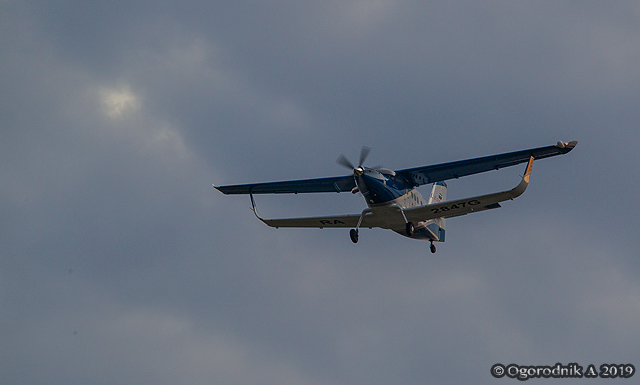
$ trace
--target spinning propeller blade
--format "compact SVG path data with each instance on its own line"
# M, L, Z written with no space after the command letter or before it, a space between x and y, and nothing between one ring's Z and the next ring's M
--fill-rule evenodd
M371 150L371 148L364 146L361 148L359 164L358 167L361 167L363 164L368 155Z
M354 166L348 158L342 154L336 161L338 164L349 169L353 171L353 175L358 176L362 175L365 169L362 165L369 154L371 150L369 147L363 146L360 152L360 162L358 165L358 167Z
M371 150L369 147L363 146L360 153L359 164L357 167L342 153L336 162L342 166L351 170L355 173L359 172L362 173L364 169L362 166L367 157Z
M344 154L341 154L339 158L335 161L339 164L351 170L353 170L356 168L355 167Z

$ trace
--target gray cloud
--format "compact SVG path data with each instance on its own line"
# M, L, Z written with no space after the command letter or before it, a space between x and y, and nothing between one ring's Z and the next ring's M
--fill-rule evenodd
M0 383L195 383L352 384L494 382L488 371L493 364L630 363L639 355L636 329L640 316L635 197L639 82L636 4L510 3L329 2L318 5L238 2L232 4L145 2L91 4L79 2L3 2L0 6L0 89L0 215ZM431 256L426 245L380 230L362 230L360 244L352 245L345 230L271 230L253 218L247 197L222 196L209 185L339 175L344 171L333 162L341 152L355 159L361 145L373 146L370 163L401 168L497 153L575 139L581 142L570 155L536 162L528 193L498 210L448 221L447 241ZM259 211L269 217L358 212L364 205L357 195L259 196ZM460 197L511 187L523 170L517 168L450 181L449 195Z

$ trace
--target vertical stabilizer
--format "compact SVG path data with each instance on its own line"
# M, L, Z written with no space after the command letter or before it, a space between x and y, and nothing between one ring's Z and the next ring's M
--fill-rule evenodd
M433 184L432 190L427 203L428 204L440 203L441 202L446 201L447 186L445 182L441 181L442 182L437 182Z
M446 201L447 193L447 186L445 182L442 181L434 183L430 196L429 195L428 204L433 204L440 203ZM445 218L443 217L426 221L426 225L436 236L438 241L443 242L445 237Z

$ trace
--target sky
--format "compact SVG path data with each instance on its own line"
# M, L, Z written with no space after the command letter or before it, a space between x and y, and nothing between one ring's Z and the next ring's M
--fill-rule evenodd
M492 365L633 364L640 370L640 287L638 177L640 130L640 4L634 0L609 3L585 1L382 1L267 2L147 1L112 2L0 0L0 384L368 384L514 383L515 379L491 377ZM528 192L499 209L447 220L447 240L431 255L428 242L411 240L381 229L362 229L359 244L352 244L346 229L271 229L254 219L247 196L225 196L210 186L346 175L335 161L342 152L355 161L362 145L373 148L366 164L401 169L555 144L559 140L580 142L570 154L534 162ZM259 211L266 218L358 213L366 206L361 196L349 194L256 196ZM509 189L517 184L525 166L521 165L448 182L449 200ZM545 384L578 382L570 379L537 379Z

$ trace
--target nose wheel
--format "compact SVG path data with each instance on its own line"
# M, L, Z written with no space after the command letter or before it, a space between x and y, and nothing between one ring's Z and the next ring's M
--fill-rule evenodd
M433 241L431 241L430 248L431 253L436 253L436 247L433 243Z
M358 230L354 229L351 229L350 232L350 236L351 240L353 243L357 243L358 241Z

